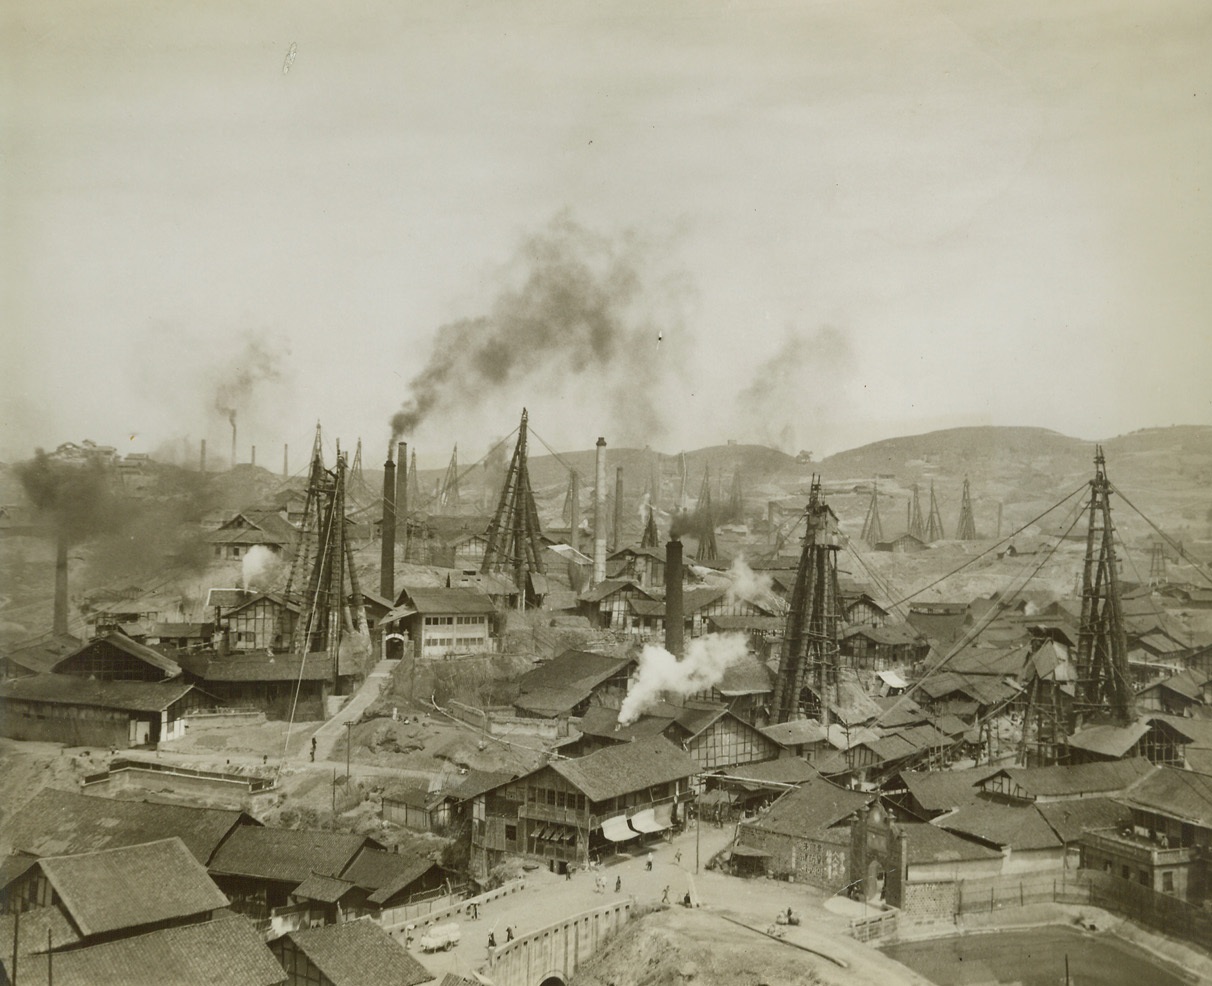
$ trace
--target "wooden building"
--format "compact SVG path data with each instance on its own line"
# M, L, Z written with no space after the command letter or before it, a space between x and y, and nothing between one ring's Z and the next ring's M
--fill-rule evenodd
M664 586L665 574L665 555L662 549L637 546L627 546L616 551L607 557L607 578L617 581L631 581L645 589Z
M214 704L184 681L107 681L56 674L43 674L0 681L0 734L13 739L57 742L69 746L93 746L125 748L152 744L184 736L184 713Z
M652 595L642 588L638 581L630 579L607 579L581 594L579 601L581 612L590 619L592 625L606 629L629 631L636 625L638 614L633 611L630 605L633 599L643 601L655 601Z
M203 689L226 708L262 710L269 718L311 720L326 718L325 701L334 691L334 686L351 687L353 679L343 661L335 680L331 656L326 653L310 653L305 659L295 654L250 653L208 662L201 673Z
M847 627L841 632L840 651L847 664L859 671L876 671L909 668L924 660L930 649L927 641L909 623L891 624L880 625L860 624Z
M113 630L87 642L58 661L52 668L53 673L88 678L100 681L131 681L154 682L178 677L182 672L180 665L157 649L135 641L120 631Z
M413 986L433 980L434 976L386 931L370 920L357 920L342 924L292 931L270 943L269 948L285 972L287 986L367 986L371 984L389 984L393 986Z
M583 716L593 703L617 709L626 695L630 676L636 665L636 657L604 655L592 652L570 649L521 676L517 682L519 693L514 702L514 708L518 715L527 717L556 718L562 716Z
M551 868L563 872L569 864L588 865L590 858L626 842L669 829L680 822L683 803L693 798L691 782L697 768L692 758L664 738L656 737L603 749L579 759L559 760L475 797L472 802L471 871L481 881L506 855L533 855L547 860Z
M279 555L292 553L299 533L291 523L278 511L249 509L238 513L206 536L207 542L211 544L213 558L238 561L254 547L263 547Z
M490 598L482 593L469 588L404 588L398 597L396 607L383 617L382 626L391 628L388 632L407 633L417 659L432 660L465 654L494 651L497 643L496 610Z

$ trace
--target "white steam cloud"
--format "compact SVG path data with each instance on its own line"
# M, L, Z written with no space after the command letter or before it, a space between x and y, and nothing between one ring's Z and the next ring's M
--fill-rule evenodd
M641 652L637 672L630 682L627 694L620 708L618 721L622 726L632 723L647 709L659 702L665 692L684 697L709 689L721 680L726 669L747 655L746 637L740 634L710 634L688 641L684 660L680 661L668 651L656 645L646 645Z
M263 589L272 587L279 579L283 561L270 549L260 544L249 549L242 558L242 583L244 589Z
M734 604L741 601L749 602L777 614L785 613L787 606L785 601L774 592L771 576L763 572L754 572L745 562L742 556L737 555L727 572L731 580L728 590L727 599L729 603Z

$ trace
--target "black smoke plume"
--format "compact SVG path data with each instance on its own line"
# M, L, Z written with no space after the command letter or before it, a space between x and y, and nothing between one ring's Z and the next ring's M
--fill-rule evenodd
M54 459L39 448L32 459L16 464L15 471L24 492L42 520L52 528L56 537L63 538L67 544L75 544L119 525L122 513L110 470L98 460L76 463Z
M738 412L760 440L789 452L794 452L797 428L819 445L826 432L844 413L842 402L854 362L851 344L847 335L835 327L823 326L809 336L789 330L778 350L758 367L753 379L737 396Z
M500 293L486 314L449 323L439 327L429 361L410 383L410 397L391 420L393 439L412 434L432 415L474 398L478 403L524 380L548 381L591 373L612 405L613 420L629 422L639 429L659 431L656 346L671 326L659 328L651 311L670 285L650 289L644 276L654 265L656 249L632 234L613 239L593 233L562 214L522 244L509 270L522 275Z
M244 348L233 356L227 364L219 369L219 378L214 399L214 407L220 413L226 416L230 425L235 428L239 408L247 404L260 383L280 381L281 375L277 354L271 350L268 342L260 336L251 336L246 339Z

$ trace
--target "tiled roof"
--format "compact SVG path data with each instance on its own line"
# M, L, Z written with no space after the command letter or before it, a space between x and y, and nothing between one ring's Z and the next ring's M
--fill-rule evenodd
M471 589L457 588L450 589L440 588L404 588L403 593L417 612L424 614L451 614L482 615L494 613L495 609L490 598L482 593Z
M653 737L602 749L579 759L555 761L548 765L593 801L603 801L620 795L692 776L698 772L698 766L692 758L664 738Z
M77 650L84 641L70 634L62 634L51 637L47 640L6 651L4 657L9 663L37 673L48 672L66 655Z
M1066 843L1075 843L1086 831L1116 827L1127 823L1131 816L1130 808L1111 798L1092 797L1036 805L1037 810L1061 840Z
M841 636L844 641L861 635L876 644L895 646L924 644L925 640L917 630L907 623L901 623L876 627L864 624L856 624L843 630Z
M185 696L194 686L177 681L153 682L119 681L102 681L69 675L51 674L40 674L0 682L0 699L40 702L51 704L87 706L135 712L160 712Z
M120 631L110 631L87 642L63 658L52 670L57 670L68 665L78 656L88 652L101 644L107 643L119 650L163 672L167 679L181 674L181 668L175 661L153 648L135 641Z
M1069 795L1075 798L1087 795L1123 791L1158 769L1143 757L1129 759L1069 765L1004 768L996 773L1005 775L1030 797L1049 797ZM987 780L981 783L988 788Z
M714 687L722 695L728 697L768 693L773 691L773 674L763 662L752 656L747 655L725 668L722 678Z
M1158 813L1206 828L1212 828L1212 776L1187 770L1163 767L1136 786L1123 800L1132 806Z
M302 883L313 873L340 876L362 847L375 844L363 836L333 832L242 827L235 831L216 853L210 865L211 871L219 874L236 875L296 884Z
M316 901L326 903L334 903L339 900L347 893L355 888L355 883L339 878L312 873L291 892L293 896L300 899Z
M193 857L180 839L173 837L155 842L82 854L43 858L37 863L59 897L62 905L82 935L89 936L217 910L230 903L210 879L204 867Z
M648 593L640 587L638 582L628 579L620 580L606 579L582 593L579 597L581 601L591 603L598 602L615 592L628 587L642 596L650 598Z
M1016 806L985 802L961 806L955 811L932 821L935 825L960 834L973 837L1000 848L1006 847L1016 850L1048 849L1060 846L1060 840L1034 806Z
M927 823L901 823L900 830L907 838L908 860L910 864L925 865L939 863L975 860L995 860L1001 858L1002 853Z
M818 776L818 772L805 761L797 757L781 757L776 759L724 768L718 772L729 777L744 778L731 783L748 788L760 787L759 784L749 783L765 781L798 784Z
M628 657L617 657L569 649L553 659L521 676L518 680L519 694L514 706L530 711L555 713L569 710L589 696L598 685L631 666L635 659Z
M52 949L60 949L80 941L80 937L68 919L58 907L49 906L31 908L20 915L17 946L18 955L25 955L47 952L48 938ZM12 955L16 917L12 913L0 915L0 940L4 946L0 954Z
M334 986L415 986L436 978L381 927L366 918L317 928L292 932L286 935L312 962Z
M786 747L796 746L824 741L828 735L825 729L816 719L801 719L761 727L759 731L780 745Z
M162 622L154 624L151 629L154 636L176 638L190 637L205 638L213 631L213 623Z
M374 891L369 897L370 903L383 904L424 876L439 864L427 857L410 853L390 853L381 850L368 848L361 851L345 872L344 877L361 888Z
M267 655L262 652L251 652L241 655L211 660L205 671L205 681L224 682L255 681L292 681L300 679L310 681L332 679L332 660L330 655L322 653L309 654L304 658L295 654L283 653Z
M1067 738L1070 747L1111 757L1122 757L1150 730L1147 720L1138 720L1126 725L1109 723L1086 726Z
M205 608L209 609L220 608L225 611L241 605L255 594L250 590L239 588L209 588Z
M646 711L635 721L625 726L620 726L618 720L619 710L602 706L590 706L576 727L585 735L612 739L619 742L629 741L636 738L658 735L664 732L680 712L679 708L662 703Z
M285 983L287 976L251 923L242 916L234 915L207 922L169 928L94 946L57 953L53 961L54 986L133 986L139 984L170 984L177 986L272 986ZM21 961L19 972L21 986L48 986L46 961Z
M740 824L739 831L743 833L746 827L796 837L819 838L824 832L874 800L876 795L841 788L822 778L813 778L799 787L780 796L765 813Z
M282 593L274 592L262 592L254 595L233 608L226 611L225 615L230 617L259 602L265 600L276 606L291 612L300 613L302 608L294 598L289 598Z
M683 590L683 612L687 618L698 610L707 606L726 596L728 591L728 587L720 586L707 586Z
M190 807L149 802L115 800L44 788L23 807L6 818L0 838L0 850L24 851L39 856L65 855L140 844L171 836L178 837L197 860L205 866L221 842L239 825L259 825L243 811Z
M675 719L676 724L692 738L699 735L724 716L731 716L726 707L718 705L711 706L685 706ZM743 724L750 730L755 729L747 723Z
M987 765L960 770L902 771L899 776L915 800L927 811L939 811L965 804L978 803L981 799L977 784L1001 768Z

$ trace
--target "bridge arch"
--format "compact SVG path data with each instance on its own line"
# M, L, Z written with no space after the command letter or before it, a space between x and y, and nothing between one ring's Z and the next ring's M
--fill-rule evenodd
M563 973L559 971L552 971L545 974L539 981L537 986L567 986Z

